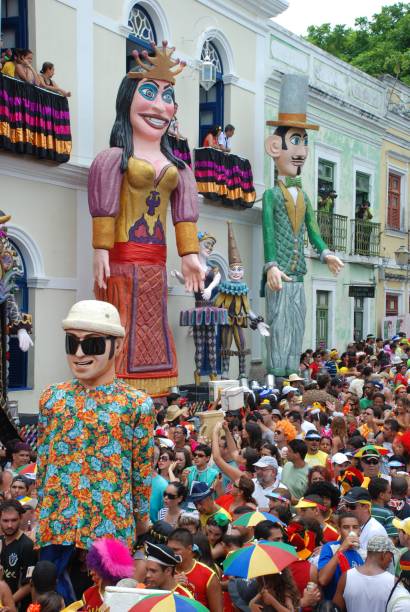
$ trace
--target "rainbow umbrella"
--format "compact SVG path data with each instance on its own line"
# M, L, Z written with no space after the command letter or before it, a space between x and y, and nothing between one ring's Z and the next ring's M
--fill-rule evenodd
M279 542L273 542L261 540L229 554L223 563L224 575L250 579L260 576L279 573L289 565L298 559L295 547Z
M283 527L286 525L281 521L274 515L269 513L256 511L254 512L250 512L242 515L231 524L235 526L253 527L263 521L268 520L278 524Z
M129 612L191 612L195 611L202 612L209 612L209 609L194 599L187 598L176 593L169 593L171 594L157 595L157 594L146 596L129 610Z
M355 453L354 457L360 458L364 455L363 454L369 451L373 451L376 454L382 455L386 455L389 453L388 449L387 449L382 446L370 444L368 444L361 448Z

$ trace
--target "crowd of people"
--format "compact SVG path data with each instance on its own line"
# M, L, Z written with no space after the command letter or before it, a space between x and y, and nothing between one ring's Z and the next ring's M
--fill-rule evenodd
M301 367L274 389L254 386L241 409L226 411L215 426L201 435L197 406L177 394L168 395L166 407L155 403L154 468L151 493L149 531L140 534L133 551L117 539L97 538L89 550L77 549L67 569L75 603L66 610L104 610L103 597L106 586L121 585L174 592L200 602L212 612L291 610L401 612L410 609L410 402L410 343L403 333L387 341L369 335L364 342L350 344L341 356L337 350L306 351L300 358ZM35 454L27 444L17 440L2 451L2 502L0 506L1 551L0 611L60 612L66 603L58 592L55 565L47 560L38 561L34 539L38 527ZM266 541L293 545L298 557L281 572L263 575L249 580L225 573L226 561L235 551ZM207 407L218 411L219 399Z
M2 52L0 59L0 69L2 74L33 84L63 96L67 97L71 96L71 92L65 90L58 86L53 79L54 75L54 64L50 62L44 62L41 69L38 72L33 65L33 52L29 49L17 49L11 50L9 49Z

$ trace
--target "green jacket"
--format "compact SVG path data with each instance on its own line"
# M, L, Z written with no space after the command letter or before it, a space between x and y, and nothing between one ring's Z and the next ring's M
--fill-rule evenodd
M278 185L265 191L263 197L263 205L262 220L265 264L271 262L276 262L279 269L289 276L299 279L305 275L307 271L304 253L305 228L307 230L309 241L317 252L321 255L329 252L327 246L321 237L319 227L309 199L306 193L300 189L296 206L291 195L280 182ZM261 296L265 296L266 273L264 272L262 281Z

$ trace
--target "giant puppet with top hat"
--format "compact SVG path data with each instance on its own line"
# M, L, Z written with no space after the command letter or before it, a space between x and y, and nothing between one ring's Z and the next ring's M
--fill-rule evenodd
M308 130L319 130L319 125L308 123L306 113L308 94L308 78L300 75L284 75L281 85L278 120L268 121L267 125L276 127L274 134L269 136L265 142L265 150L274 160L277 171L277 180L274 187L265 191L263 197L263 217L264 271L261 295L266 297L266 321L270 329L270 335L267 339L267 373L282 377L298 371L305 327L306 305L303 280L307 271L304 253L304 238L306 229L311 244L332 273L337 274L343 266L343 262L331 252L323 240L309 199L302 187L301 172L308 153Z
M228 316L228 323L221 326L221 344L222 378L228 378L230 356L238 356L239 362L239 379L246 378L246 355L250 353L246 346L244 331L248 326L254 330L258 330L261 335L265 336L269 335L268 327L261 316L256 315L251 309L248 297L249 290L247 284L243 281L244 273L244 268L234 234L231 222L228 222L228 255L229 263L228 278L220 283L218 287L218 292L214 299L214 306L227 310ZM233 341L237 349L231 350Z

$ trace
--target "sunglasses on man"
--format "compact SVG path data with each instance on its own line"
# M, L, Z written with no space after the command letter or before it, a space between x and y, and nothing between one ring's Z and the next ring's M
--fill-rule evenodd
M365 458L364 457L363 462L368 465L372 465L375 466L379 464L379 460L376 458Z
M115 336L88 336L82 340L75 335L67 333L65 340L65 346L66 354L71 355L75 355L80 345L84 355L89 356L103 355L106 350L106 341L109 340L112 342L115 340Z

